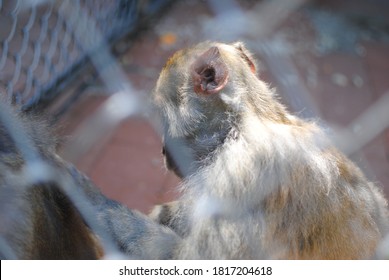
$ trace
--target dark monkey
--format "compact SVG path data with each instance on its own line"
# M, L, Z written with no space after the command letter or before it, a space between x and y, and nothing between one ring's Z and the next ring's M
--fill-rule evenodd
M175 252L175 258L198 258L235 259L248 258L305 259L362 259L372 257L380 241L388 232L389 219L386 201L377 187L366 179L359 169L349 160L332 146L318 126L290 114L278 101L275 94L256 74L256 63L242 43L228 44L206 42L177 52L167 62L161 73L153 94L153 102L159 110L163 122L165 159L168 167L183 178L181 198L176 202L156 207L151 214L154 219L174 229L184 239Z
M64 189L63 185L55 180L28 182L25 171L26 161L20 149L35 150L43 162L53 168L87 197L89 202L93 207L96 223L116 247L129 258L158 259L172 258L172 249L179 238L169 229L154 222L146 216L136 211L131 210L105 197L93 184L89 179L68 163L64 162L55 152L56 138L50 134L43 123L30 117L17 114L0 100L0 108L12 125L6 125L0 117L0 258L37 259L91 259L104 258L106 253L103 249L101 236L92 230ZM12 137L10 130L20 130L28 145L21 148L16 144L17 140Z

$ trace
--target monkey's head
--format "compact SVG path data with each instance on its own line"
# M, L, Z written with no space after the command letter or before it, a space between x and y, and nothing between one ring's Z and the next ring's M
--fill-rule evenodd
M256 71L257 66L252 57L242 43L226 44L214 42L204 42L193 47L178 51L168 60L161 73L153 93L153 101L160 113L163 122L165 146L163 150L168 168L173 170L181 177L186 177L211 160L214 153L228 141L233 141L238 138L242 128L242 120L250 116L255 116L261 118L279 118L279 108L266 84L257 78Z

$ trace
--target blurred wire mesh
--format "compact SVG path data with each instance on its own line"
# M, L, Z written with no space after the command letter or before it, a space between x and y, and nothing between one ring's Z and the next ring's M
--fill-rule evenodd
M25 110L33 108L42 108L60 96L62 91L79 77L88 61L94 66L86 70L95 73L107 92L111 95L96 112L87 119L74 134L73 140L63 149L68 160L75 161L89 150L100 139L114 130L122 121L131 116L148 114L151 122L156 125L152 115L148 112L147 103L129 79L120 57L115 57L111 51L114 43L128 34L137 31L141 19L155 14L170 2L161 0L150 1L100 0L56 1L32 0L0 1L0 90L8 102L20 105ZM161 25L155 26L155 30L165 42L163 47L169 50L175 46L174 42L178 41L183 45L189 45L197 42L188 40L192 36L198 40L221 40L225 41L244 40L248 47L260 55L268 71L274 78L282 97L292 110L306 118L322 117L318 106L306 85L298 79L298 70L293 61L296 45L291 46L287 36L273 36L279 27L289 20L296 10L309 8L312 1L301 0L245 1L227 0L221 6L219 1L212 0L201 3L208 11L188 25L176 26L170 17ZM389 126L389 93L381 93L382 97L378 99L345 127L340 128L329 123L322 124L332 129L335 143L348 154L352 155L384 131ZM346 41L340 46L353 46L357 40L357 31L344 38L338 34L323 33L316 51L323 52L336 48L336 35ZM323 13L314 17L319 27L326 26L319 21L336 22L340 19L332 17L330 21L324 21L330 14ZM185 9L190 10L197 5L195 1L184 1ZM16 142L24 150L34 150L29 143ZM0 249L8 252L10 249L0 241ZM2 123L9 122L3 113L0 118ZM164 28L164 24L175 28L168 33L169 28ZM70 192L69 196L74 200L76 196ZM377 34L386 40L386 34ZM82 205L78 199L74 205ZM84 215L88 218L89 209Z
M1 1L0 2L0 21L1 29L0 38L1 42L0 49L0 89L8 98L11 102L22 105L26 109L51 100L57 96L60 90L65 87L85 64L86 60L91 57L93 52L109 51L109 47L105 45L114 42L121 37L136 31L144 19L153 15L169 2L164 0L146 1L52 1L31 1L27 0L9 1ZM101 71L110 66L109 62L107 65L99 65Z

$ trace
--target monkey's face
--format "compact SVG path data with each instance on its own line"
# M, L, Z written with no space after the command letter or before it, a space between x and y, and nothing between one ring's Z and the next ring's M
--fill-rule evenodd
M244 107L248 97L248 86L253 79L259 82L255 75L256 67L250 55L241 43L237 43L230 45L218 43L206 42L193 47L176 52L167 62L161 73L153 94L153 101L160 113L164 128L165 156L167 166L183 177L187 176L197 169L200 161L204 160L210 154L229 136L244 112Z

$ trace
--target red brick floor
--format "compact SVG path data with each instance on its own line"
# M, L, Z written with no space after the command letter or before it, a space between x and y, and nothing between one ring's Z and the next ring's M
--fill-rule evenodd
M313 49L319 35L304 11L298 10L271 36L285 35L294 48L292 61L297 70L295 74L299 82L309 92L320 117L327 123L339 126L346 126L389 89L389 44L383 40L357 40L359 52L337 50L326 53L319 53ZM179 183L179 179L164 169L161 154L161 142L159 137L144 119L129 119L121 124L110 137L99 142L86 156L75 164L91 177L107 196L120 201L132 208L145 212L149 211L154 204L170 201L176 197L175 186ZM119 58L132 84L147 95L153 87L159 72L168 57L176 50L203 40L215 38L211 30L204 30L204 24L214 16L205 2L178 1L159 21L155 22L155 26L141 35L124 55ZM375 137L366 147L351 156L363 169L370 179L382 185L389 199L389 130ZM70 135L80 122L90 115L106 97L100 94L90 94L87 89L82 98L74 106L64 118L65 130ZM347 12L350 5L359 12L367 5L369 9L367 15L374 16L381 9L371 9L372 3L366 4L360 0L356 6L351 0L341 4L330 0L327 8L337 12ZM262 63L262 71L260 75L277 88L279 82L266 64ZM242 1L244 9L250 9L250 1ZM235 39L244 40L253 40L245 36ZM376 0L373 4L377 4L385 2ZM261 59L262 53L255 53ZM280 90L280 94L283 99L284 93Z

